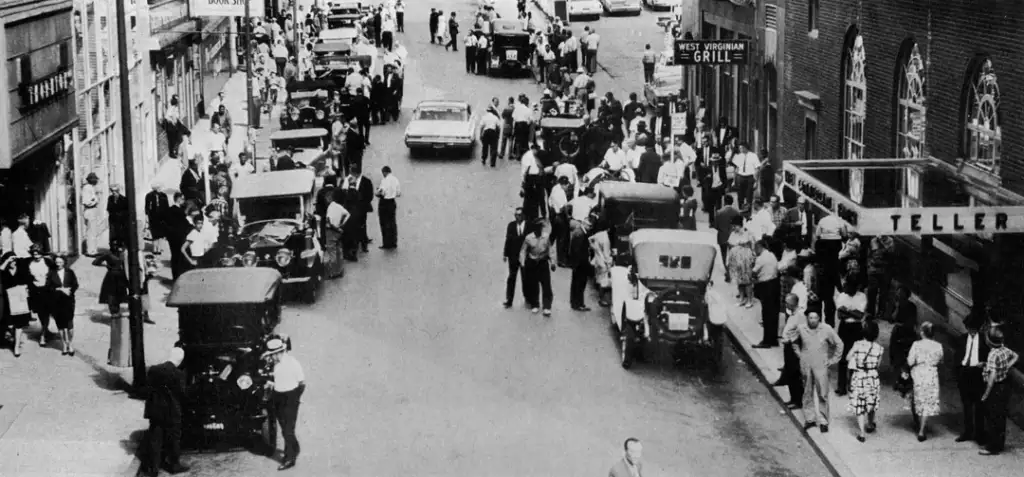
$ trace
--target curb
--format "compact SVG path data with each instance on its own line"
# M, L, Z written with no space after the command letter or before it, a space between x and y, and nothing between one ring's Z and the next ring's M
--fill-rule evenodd
M128 465L119 475L126 477L136 477L140 474L141 468L141 460L137 456L133 456L133 460Z
M755 368L757 378L769 391L793 424L802 434L834 477L856 477L855 473L848 467L834 447L820 435L813 435L804 430L802 421L793 411L786 409L785 400L778 391L769 381L763 370L770 366L758 355L752 351L752 344L736 326L731 317L726 323L726 328L736 350L740 352L747 364Z

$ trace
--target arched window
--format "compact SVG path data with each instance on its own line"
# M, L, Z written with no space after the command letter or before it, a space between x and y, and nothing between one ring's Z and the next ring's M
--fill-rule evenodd
M864 126L866 118L866 95L867 89L865 71L865 64L866 56L862 36L857 34L852 42L848 42L846 47L845 62L844 94L843 103L844 107L843 120L844 125L843 142L843 157L847 159L858 159L863 158L864 148ZM849 195L851 199L858 203L862 202L864 179L863 169L851 168L849 174Z
M966 110L967 114L964 135L964 152L968 163L984 171L999 175L1001 148L1001 129L999 122L998 110L1000 95L996 74L990 59L985 59L978 63L970 84L970 90L966 96L968 102Z
M924 151L926 128L926 74L923 61L916 42L908 55L904 57L903 70L899 86L899 95L897 109L897 153L899 158L920 158Z

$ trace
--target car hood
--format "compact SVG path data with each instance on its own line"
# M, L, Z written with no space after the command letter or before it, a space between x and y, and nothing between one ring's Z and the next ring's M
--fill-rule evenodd
M405 132L406 135L427 136L449 136L466 135L470 133L470 123L459 121L431 121L413 120L408 125Z

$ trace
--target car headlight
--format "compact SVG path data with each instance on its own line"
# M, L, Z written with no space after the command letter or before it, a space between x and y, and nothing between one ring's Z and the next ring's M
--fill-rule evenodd
M250 388L253 383L252 378L248 374L244 374L237 379L236 383L241 390L246 390Z
M291 250L285 248L281 248L277 253L275 259L277 264L281 267L285 267L289 265L293 257Z
M316 118L319 120L323 120L325 117L326 116L324 111L322 110L316 110Z

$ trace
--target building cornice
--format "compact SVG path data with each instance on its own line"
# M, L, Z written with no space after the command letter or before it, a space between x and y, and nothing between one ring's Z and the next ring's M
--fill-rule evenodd
M19 23L35 17L58 13L62 11L72 9L72 0L10 0L0 2L0 19L6 24L10 24Z

